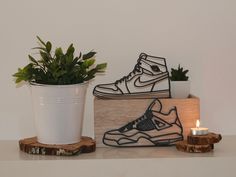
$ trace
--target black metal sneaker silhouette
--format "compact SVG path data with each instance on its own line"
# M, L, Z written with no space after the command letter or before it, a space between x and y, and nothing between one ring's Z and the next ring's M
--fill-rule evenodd
M118 80L113 83L106 84L102 84L98 85L94 88L93 93L96 97L99 97L105 99L121 98L125 97L125 98L129 97L134 98L166 98L170 97L170 86L169 75L166 63L165 58L157 57L148 55L144 53L141 53L134 68L132 72Z
M183 140L183 130L182 125L178 116L177 109L176 107L170 109L168 113L162 113L162 104L158 99L154 99L145 112L142 116L133 121L128 123L120 128L111 130L104 133L103 142L105 145L117 147L132 146L167 146L175 144L175 142Z

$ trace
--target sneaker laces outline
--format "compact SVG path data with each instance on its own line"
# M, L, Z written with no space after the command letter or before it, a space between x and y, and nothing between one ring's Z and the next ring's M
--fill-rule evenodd
M141 122L148 119L151 119L153 115L151 110L147 110L142 116L128 123L124 126L118 129L121 133L122 132L126 130L125 129L129 130L133 128L137 128L136 125Z
M115 84L121 83L125 81L125 80L131 78L129 77L133 77L131 76L134 75L139 72L141 72L141 70L139 69L141 69L140 65L142 64L140 61L140 59L138 59L138 63L137 63L132 71L126 76L122 77L122 78L115 81Z

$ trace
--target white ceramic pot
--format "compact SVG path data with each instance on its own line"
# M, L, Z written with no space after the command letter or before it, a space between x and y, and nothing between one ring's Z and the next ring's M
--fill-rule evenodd
M81 138L83 119L86 94L88 83L77 84L71 85L44 85L31 83L30 85L33 103L35 122L36 129L38 141L45 144L70 144L79 142Z
M190 94L190 81L171 81L171 94L172 98L187 98Z

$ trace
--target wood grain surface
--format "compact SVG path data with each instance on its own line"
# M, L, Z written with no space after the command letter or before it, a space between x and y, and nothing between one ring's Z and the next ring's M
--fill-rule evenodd
M212 151L214 149L214 145L213 144L201 145L192 145L187 143L187 141L182 141L177 143L176 142L176 146L177 150L184 152L195 153L204 153Z
M206 135L198 135L200 136L195 135L191 135L191 134L187 136L187 140L188 144L197 145L201 145L214 144L219 142L222 138L223 137L219 134L213 133L209 133Z
M185 152L196 153L203 153L212 151L214 148L214 144L220 142L222 138L223 137L219 134L213 133L209 133L206 135L195 135L189 134L187 137L187 141L183 141L176 143L176 146L177 150Z
M92 138L88 137L82 137L81 141L79 143L62 145L54 145L44 144L37 142L37 137L31 137L33 138L28 138L20 140L19 143L20 150L27 153L32 154L51 155L64 156L77 155L81 153L87 153L94 152L96 148L96 144L94 140Z
M127 99L111 100L107 100L99 99L95 97L94 102L94 107L95 129L95 136L97 147L102 147L106 146L102 143L102 139L104 132L112 129L116 129L134 120L143 115L145 111L149 105L154 99ZM162 112L166 113L175 106L177 107L179 117L181 122L183 126L183 132L185 139L187 136L190 132L190 128L195 127L196 121L198 119L200 119L199 113L200 111L200 106L199 99L196 97L191 95L189 98L185 99L160 99L163 106Z

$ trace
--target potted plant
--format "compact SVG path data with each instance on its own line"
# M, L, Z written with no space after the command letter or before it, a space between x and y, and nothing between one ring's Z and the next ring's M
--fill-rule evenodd
M30 87L32 96L36 129L38 141L45 144L72 144L80 141L81 136L86 92L88 85L88 81L94 78L97 72L103 72L106 67L106 63L99 64L95 66L95 56L96 52L92 51L83 55L80 53L78 57L74 55L75 49L72 43L64 54L63 50L60 47L55 49L55 52L52 52L52 45L50 41L45 42L37 36L40 46L33 48L39 51L40 57L38 60L29 55L30 63L23 68L19 68L17 72L13 75L16 79L15 82L18 83L25 81Z
M171 74L170 78L171 82L171 94L172 98L187 98L189 96L190 92L190 81L188 79L190 78L185 74L187 74L189 70L185 70L179 65L177 69L171 68Z

